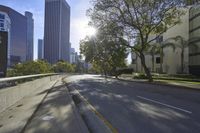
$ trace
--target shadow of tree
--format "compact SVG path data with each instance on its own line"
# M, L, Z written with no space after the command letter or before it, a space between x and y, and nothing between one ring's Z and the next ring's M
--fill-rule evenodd
M117 80L105 79L99 77L95 78L91 78L83 79L72 83L69 85L76 88L96 109L120 132L132 133L137 132L143 133L150 132L155 133L159 132L166 133L178 132L185 133L198 133L200 130L200 118L198 115L192 118L186 114L182 112L151 103L138 98L137 96L140 95L149 96L153 98L158 98L162 101L181 106L186 107L197 108L194 106L199 106L200 100L200 93L196 91L186 90L181 90L176 88L165 86L150 84L145 84L133 82L129 82ZM180 102L185 104L179 105Z
M50 91L45 99L37 111L32 119L27 125L23 132L26 133L75 133L79 133L80 131L80 126L77 122L77 117L72 106L72 102L70 98L66 88L63 84L59 86L55 87ZM38 94L39 95L47 92L45 91Z

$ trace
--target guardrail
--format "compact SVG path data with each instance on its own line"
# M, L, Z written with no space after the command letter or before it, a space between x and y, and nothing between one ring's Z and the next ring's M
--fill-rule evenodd
M43 74L29 75L24 76L12 77L4 78L0 78L0 83L5 82L11 81L15 81L25 79L32 78L41 77L55 75L59 75L56 73L46 73L48 74Z
M59 78L63 75L61 75L56 73L50 73L46 74L28 75L24 76L14 77L0 79L0 112L1 112L11 106L18 101L24 97L28 96L33 93L35 93L41 90L41 89L48 88ZM37 77L41 77L42 78L37 78ZM19 82L20 80L20 84L18 84ZM22 81L23 81L22 84L21 81ZM27 82L23 82L25 81L27 81ZM34 80L31 79L33 78ZM27 80L30 79L32 80ZM18 82L17 84L15 83Z

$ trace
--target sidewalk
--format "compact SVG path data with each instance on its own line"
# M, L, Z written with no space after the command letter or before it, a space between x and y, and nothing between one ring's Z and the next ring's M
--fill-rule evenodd
M182 87L188 89L193 89L200 90L200 82L197 84L191 83L193 82L181 81L165 80L154 80L154 82L152 83L148 82L148 80L144 79L133 79L130 77L119 77L120 80L124 80L128 81L139 82L152 84L165 85L169 86Z
M88 131L82 119L77 111L69 94L66 87L62 85L61 79L55 83L55 81L50 83L43 88L39 91L19 101L14 105L9 108L0 114L0 133L64 133L62 132L69 133L87 133Z

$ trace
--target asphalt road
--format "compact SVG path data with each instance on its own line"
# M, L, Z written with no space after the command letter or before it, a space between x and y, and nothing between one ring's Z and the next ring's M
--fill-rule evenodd
M113 126L113 127L117 129L119 133L200 133L200 91L190 90L173 87L140 83L132 82L122 81L111 79L105 79L99 76L91 75L77 75L75 76L71 76L67 79L81 94L83 96L89 101L91 105L95 107L97 111L101 113Z

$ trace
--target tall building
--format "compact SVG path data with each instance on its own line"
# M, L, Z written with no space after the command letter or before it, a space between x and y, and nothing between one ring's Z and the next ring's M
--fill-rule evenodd
M0 73L1 73L0 75L5 76L6 72L7 65L10 64L10 32L11 22L10 18L7 13L3 12L0 11Z
M42 39L38 39L38 59L44 59L44 49L43 40Z
M190 11L189 24L190 29L189 32L189 37L191 40L195 38L196 38L195 41L191 42L189 49L189 69L190 73L196 75L200 75L200 5L195 5L197 6L193 5L195 6L191 7Z
M8 59L7 61L8 57L9 59L8 52L8 42L9 44L8 40L9 40L8 38L10 35L9 36L10 32L10 19L8 15L6 14L8 13L0 12L0 77L4 77L6 76L7 64Z
M44 39L44 59L46 59L49 63L53 64L57 62L59 60L64 60L70 62L70 44L69 40L70 36L70 7L66 1L64 0L45 0L45 20Z
M77 51L76 53L74 48L70 48L70 63L73 64L77 64L78 60L78 56Z
M17 63L21 62L26 61L26 55L27 37L27 18L21 14L14 10L8 7L1 5L0 4L1 20L1 30L8 30L8 66L11 66ZM3 25L6 24L7 26ZM8 18L9 16L9 20ZM5 28L2 28L3 27Z
M34 31L34 25L33 14L31 12L27 12L26 10L25 15L27 19L27 51L26 60L33 60L33 52L34 54L33 49L33 45Z

